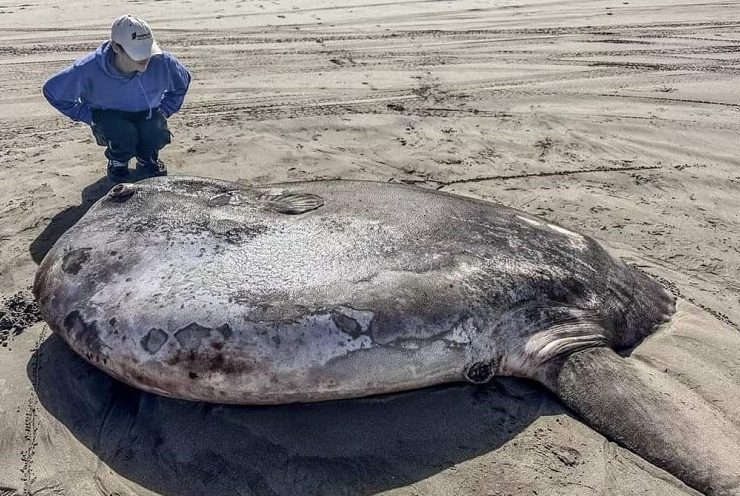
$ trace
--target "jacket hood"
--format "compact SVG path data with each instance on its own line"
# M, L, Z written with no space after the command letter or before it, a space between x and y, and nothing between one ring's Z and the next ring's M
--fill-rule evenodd
M104 73L109 76L112 77L124 79L129 79L119 72L115 67L113 63L114 52L112 50L110 41L106 41L97 48L95 52L95 58Z

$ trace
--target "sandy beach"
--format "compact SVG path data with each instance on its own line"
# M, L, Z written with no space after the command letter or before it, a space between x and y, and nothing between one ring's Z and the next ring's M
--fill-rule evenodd
M592 236L628 263L653 276L678 298L677 312L670 324L632 350L628 358L666 382L688 388L719 415L740 426L740 3L723 1L633 0L434 1L376 2L317 0L134 1L119 3L0 0L0 367L0 496L393 495L658 495L699 494L678 479L610 441L584 423L542 387L524 380L500 378L485 386L451 385L394 395L326 403L257 408L188 403L143 393L116 382L78 357L40 321L30 292L36 268L56 240L114 185L105 178L105 160L88 127L63 118L46 101L40 91L45 79L105 41L113 18L131 12L149 21L162 48L175 54L194 75L185 106L170 121L174 142L161 152L170 174L203 176L256 185L299 180L354 179L402 183L502 203Z

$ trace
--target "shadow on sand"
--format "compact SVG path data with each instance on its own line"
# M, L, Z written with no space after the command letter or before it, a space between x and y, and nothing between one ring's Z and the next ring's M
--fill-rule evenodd
M335 495L367 495L420 481L453 465L499 448L539 416L563 412L551 396L532 383L506 378L490 386L456 385L432 388L393 395L332 402L264 407L225 406L176 400L145 393L114 380L82 360L55 334L44 342L29 362L28 371L42 405L69 429L72 434L118 474L160 494L183 496L253 494L276 496L292 496L296 494Z
M33 260L38 265L60 237L83 217L92 206L96 202L108 193L116 184L104 176L82 190L80 205L70 207L57 214L39 235L30 245L29 250ZM137 170L132 170L128 182L135 182L148 178Z
M81 201L80 205L70 207L57 214L47 226L31 244L29 250L33 260L38 265L56 242L65 232L79 221L87 212L93 204L108 193L108 191L116 184L104 177L84 188L81 194Z

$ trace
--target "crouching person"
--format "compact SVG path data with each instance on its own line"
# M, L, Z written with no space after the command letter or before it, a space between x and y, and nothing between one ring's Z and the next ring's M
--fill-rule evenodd
M127 181L129 175L129 161L135 157L137 168L144 177L166 175L166 166L159 158L159 151L172 140L166 120L181 108L191 80L190 72L171 54L160 50L147 23L133 15L124 15L115 20L111 28L110 40L105 42L92 52L50 78L43 87L44 95L52 106L71 119L90 125L97 144L106 147L105 155L108 160L108 177L115 182Z

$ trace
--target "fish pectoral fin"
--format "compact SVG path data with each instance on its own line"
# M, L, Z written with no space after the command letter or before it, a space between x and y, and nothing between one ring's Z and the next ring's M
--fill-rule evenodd
M508 336L507 345L501 369L502 374L528 378L540 381L539 375L545 368L548 363L584 349L610 345L609 334L598 322L598 318L589 311L569 306L557 305L550 302L529 302L512 309L502 316L497 334Z
M740 430L702 398L688 388L660 372L632 359L621 357L608 347L598 346L584 349L548 362L538 374L540 381L583 418L585 422L610 439L677 477L690 486L708 495L729 495L740 494Z
M302 214L319 208L324 205L324 199L317 195L306 193L285 192L280 194L268 194L261 197L261 199L267 202L269 209L282 214L295 215Z

